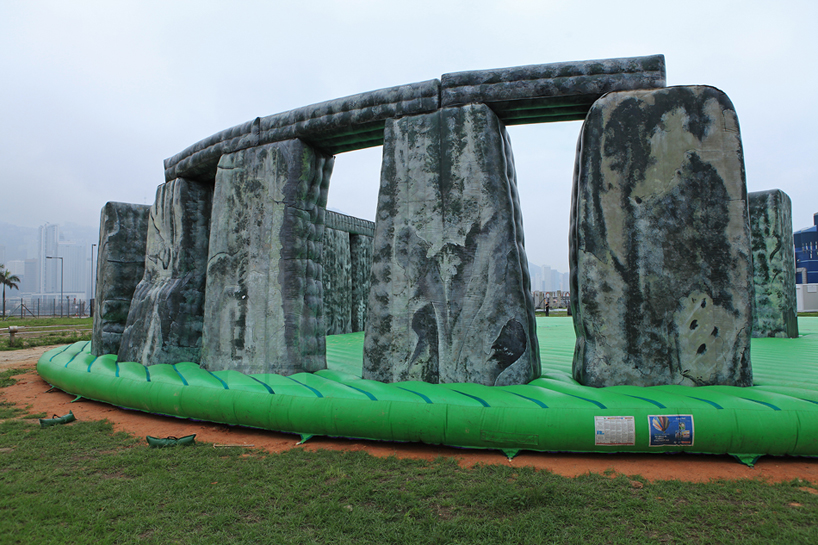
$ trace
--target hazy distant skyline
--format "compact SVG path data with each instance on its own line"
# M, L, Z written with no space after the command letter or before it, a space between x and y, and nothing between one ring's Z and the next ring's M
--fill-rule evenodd
M447 72L587 59L665 54L669 85L706 84L720 88L733 100L741 125L749 192L779 187L792 197L794 229L812 225L812 214L818 211L818 167L812 157L818 147L817 114L810 101L818 79L814 66L818 45L814 24L818 17L818 2L687 2L678 5L649 2L445 2L320 1L301 4L267 2L49 2L33 1L0 3L0 66L5 84L0 87L0 159L3 165L0 221L28 227L68 221L97 228L100 209L108 200L152 204L157 186L164 181L162 161L207 136L250 119L369 90L436 78ZM575 148L581 122L509 127L516 163L529 261L568 271L568 209ZM374 219L379 177L381 147L339 155L332 178L328 206L359 217Z

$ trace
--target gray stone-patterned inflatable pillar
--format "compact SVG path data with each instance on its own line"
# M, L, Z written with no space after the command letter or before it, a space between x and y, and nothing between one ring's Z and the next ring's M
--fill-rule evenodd
M122 334L126 326L128 314L135 288L144 276L146 241L150 209L149 205L109 202L101 209L99 243L97 261L95 298L97 307L93 322L92 355L118 354Z
M754 272L755 308L753 327L753 337L798 337L797 310L795 280L795 254L793 240L791 213L791 201L787 194L778 189L749 193L749 209L752 237L752 245Z
M351 325L351 304L352 287L350 253L350 236L347 232L326 227L324 231L322 259L322 276L324 321L327 335L345 334L352 332Z
M364 331L366 322L367 304L370 287L370 276L371 270L373 241L372 237L364 235L350 234L351 270L350 274L352 287L351 302L351 328L352 332Z
M147 236L145 270L143 278L135 289L119 353L119 360L140 362L144 365L169 364L200 361L205 280L212 196L212 188L205 184L178 178L159 187L151 210Z
M601 98L591 108L582 128L574 178L570 233L571 302L577 339L573 365L574 377L582 384L597 387L620 385L650 386L667 384L752 386L750 343L753 307L752 263L743 153L737 116L728 96L713 87L696 86L644 91L613 92Z
M276 373L287 375L303 371L312 372L326 368L325 330L322 319L321 255L328 184L334 159L313 149L300 140L290 140L248 149L222 156L217 170L209 257L207 265L207 295L204 324L202 366L211 371L232 369L245 373Z
M386 122L381 182L377 212L364 351L363 378L385 381L421 380L432 383L470 382L488 385L523 384L540 375L540 365L534 313L510 141L504 125L486 105L469 105L420 116L408 117Z

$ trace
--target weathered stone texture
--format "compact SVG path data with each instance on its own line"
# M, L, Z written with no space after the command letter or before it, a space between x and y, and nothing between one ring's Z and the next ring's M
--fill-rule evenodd
M472 382L490 385L526 383L540 374L539 354L512 154L506 128L485 104L440 110L436 113L387 121L373 254L372 277L365 339L363 377L387 382L419 379L431 383Z
M385 119L434 111L440 106L440 81L435 79L426 81L371 91L294 109L289 111L255 119L215 134L193 145L176 155L165 160L166 181L178 177L208 180L212 179L221 155L277 142L299 139L334 154L383 144L383 128Z
M204 319L202 365L211 371L231 369L246 373L277 373L287 375L303 371L312 372L326 368L326 351L322 310L321 259L324 228L324 211L333 158L317 151L298 139L238 151L220 158L216 180L210 250L207 266L207 296Z
M494 112L508 125L584 119L590 105L606 92L663 87L666 85L665 60L663 54L650 56L553 63L496 69L471 71L444 74L441 78L441 108L473 103L489 104Z
M348 232L325 227L322 259L323 273L322 280L324 308L324 321L327 335L344 334L352 332L351 320L352 292L350 236Z
M135 290L119 352L119 360L140 362L144 365L171 364L188 361L198 363L200 359L205 281L212 196L212 188L206 185L182 179L177 179L158 187L155 204L151 207L146 246L145 273Z
M347 240L335 233L338 245L327 244L327 235L325 235L325 255L329 252L328 261L324 263L323 278L327 334L334 334L364 331L366 321L367 303L369 291L372 259L372 241L375 226L374 222L327 210L326 215L326 231L330 230L347 233ZM347 255L348 269L345 261L342 269L338 269L341 254ZM346 285L350 285L349 292L345 291ZM340 293L335 293L335 289L341 289ZM337 327L340 322L344 327ZM349 327L345 326L348 319Z
M722 384L752 386L750 351L753 298L749 223L742 147L736 113L728 97L713 87L697 86L609 93L593 105L582 128L574 178L570 243L572 310L577 337L573 374L580 383L591 386L684 384L689 385Z
M121 335L125 328L133 294L144 273L146 243L150 206L124 203L109 202L101 209L99 246L97 261L95 297L97 308L93 321L92 354L96 356L119 353Z
M753 280L755 292L755 310L753 324L753 337L798 337L797 310L795 282L795 254L793 242L791 211L791 201L787 194L779 190L772 190L749 193L749 209L752 237L753 269Z
M444 74L442 78L361 93L254 119L222 131L196 143L165 161L166 181L180 177L212 182L220 156L240 150L297 138L333 154L382 145L384 120L433 112L440 108L476 103L490 104L506 125L583 119L591 103L604 93L619 90L665 87L665 63L662 54L653 56L566 62Z
M351 300L351 328L353 333L365 330L368 297L370 289L370 277L372 262L373 237L364 235L350 235L350 274L352 287Z

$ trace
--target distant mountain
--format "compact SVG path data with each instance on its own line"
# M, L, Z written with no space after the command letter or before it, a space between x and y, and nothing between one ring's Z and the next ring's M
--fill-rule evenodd
M18 226L3 222L0 222L0 245L5 246L4 261L20 260L24 260L30 257L35 257L37 249L37 239L38 229Z
M540 266L536 265L529 261L528 260L529 274L532 276L537 275L541 275L542 273L542 269Z

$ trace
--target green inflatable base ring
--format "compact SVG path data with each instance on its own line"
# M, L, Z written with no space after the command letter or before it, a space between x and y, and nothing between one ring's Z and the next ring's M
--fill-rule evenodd
M86 341L48 351L38 362L37 370L48 383L73 395L150 413L299 434L303 441L315 435L374 440L419 442L469 448L498 449L510 457L521 450L539 451L731 454L746 463L762 455L818 456L818 318L800 318L801 337L794 339L752 339L752 352L755 386L748 388L721 386L694 387L681 386L588 388L580 385L570 377L574 338L570 318L542 318L537 320L544 374L527 385L492 387L473 384L382 383L360 379L363 333L327 337L328 370L284 376L272 374L245 375L235 371L209 372L190 362L146 367L132 362L117 362L114 354L94 358Z

